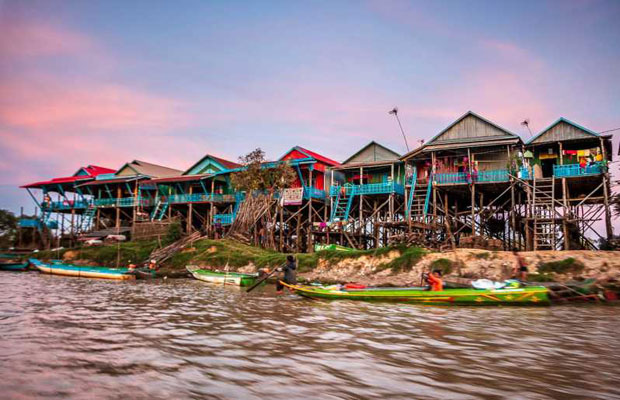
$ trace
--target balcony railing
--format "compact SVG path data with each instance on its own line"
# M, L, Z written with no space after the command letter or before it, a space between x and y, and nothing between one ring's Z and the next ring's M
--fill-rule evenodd
M459 172L455 173L435 173L434 178L435 183L440 184L448 184L465 183L469 183L470 179L468 179L468 174L464 172Z
M307 199L313 198L318 199L325 199L326 195L326 193L324 190L318 189L314 187L308 186L304 186L304 198Z
M477 182L505 182L509 180L509 172L505 169L495 170L477 171L470 174L466 172L448 173L438 173L434 175L434 180L436 184L457 184Z
M127 207L140 206L147 207L153 205L153 200L149 198L135 197L126 197L124 198L103 198L94 200L94 205L98 207L109 207L113 206L122 207Z
M558 165L554 165L553 169L553 173L555 177L573 177L593 175L597 175L603 173L603 166L599 163L593 163L595 164L588 165L582 168L579 164Z
M176 204L182 203L205 202L233 202L237 201L238 196L234 194L220 194L198 193L192 194L180 194L172 195L168 196L168 202Z
M232 213L228 213L230 214L215 214L214 217L214 223L220 222L223 225L231 225L234 220L235 215Z
M383 194L388 194L395 193L404 195L404 188L401 184L393 182L386 182L382 183L377 183L357 185L344 184L344 188L347 195L360 195ZM335 197L342 190L342 186L330 186L330 196Z
M509 181L509 173L507 169L502 169L498 170L479 171L477 177L477 182L504 182Z
M67 201L62 201L42 202L40 207L44 210L53 211L58 211L76 209L84 209L90 206L91 202L86 200L71 200Z

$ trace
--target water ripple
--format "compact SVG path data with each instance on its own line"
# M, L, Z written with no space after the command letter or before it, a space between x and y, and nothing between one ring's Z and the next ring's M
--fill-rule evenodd
M618 360L620 356L620 307L484 308L448 308L393 304L306 301L295 296L275 296L271 287L248 294L238 288L210 286L193 280L114 282L48 276L32 273L0 274L0 389L4 398L130 398L285 399L294 398L349 399L372 398L415 399L620 399Z

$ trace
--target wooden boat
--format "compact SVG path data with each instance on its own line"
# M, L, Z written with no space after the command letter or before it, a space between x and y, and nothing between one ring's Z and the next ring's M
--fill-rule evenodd
M383 301L417 303L431 305L521 305L549 305L548 288L537 286L481 290L470 288L447 289L442 291L430 291L423 288L371 288L347 289L336 286L320 286L290 285L283 282L284 285L293 290L298 294L305 297L327 299L340 299L374 301Z
M30 263L41 272L50 274L59 275L79 277L124 280L134 280L135 276L129 272L128 268L120 268L116 269L103 267L83 266L78 266L69 264L53 263L55 264L44 263L37 259L30 259Z
M193 276L195 278L199 280L217 284L223 284L242 286L250 286L254 284L258 278L258 274L248 274L242 273L213 270L200 269L199 267L191 266L187 266L186 268Z
M28 262L22 262L17 261L13 262L1 262L0 265L0 270L5 271L23 271L27 270L28 266Z

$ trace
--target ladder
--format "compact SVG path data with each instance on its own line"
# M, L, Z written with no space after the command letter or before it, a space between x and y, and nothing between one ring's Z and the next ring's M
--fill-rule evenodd
M555 194L555 180L552 176L551 178L545 178L535 179L533 183L532 200L532 215L534 223L534 250L555 250L558 240L559 232L557 232Z
M162 202L158 202L154 211L153 212L154 217L153 218L154 221L161 221L165 215L166 212L169 206L169 200L168 202L167 200Z
M85 232L90 228L91 224L96 212L96 210L95 206L91 204L86 210L83 215L80 227L80 232Z
M425 197L424 210L423 215L425 221L427 216L430 204L430 201L432 189L433 176L431 173L429 176L429 180Z
M410 192L409 205L409 214L411 219L415 221L422 222L424 221L425 213L425 205L428 188L431 185L428 183L418 183L413 186Z
M350 192L347 196L346 191L343 195L339 190L335 201L335 205L332 211L330 222L335 222L336 220L343 221L349 220L348 219L352 203L355 193L355 187L350 187Z

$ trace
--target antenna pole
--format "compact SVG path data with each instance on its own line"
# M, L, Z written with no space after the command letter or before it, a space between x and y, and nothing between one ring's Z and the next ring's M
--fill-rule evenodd
M402 135L404 139L407 150L407 152L409 152L409 148L405 133L403 129L402 125L398 116L398 110L396 107L388 113L395 115L396 118L401 131Z

